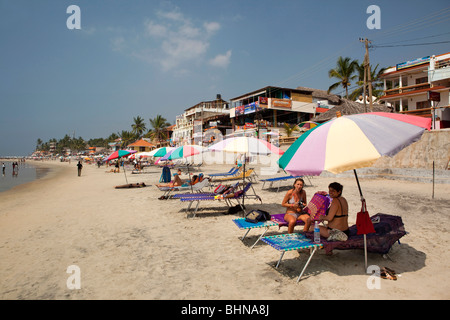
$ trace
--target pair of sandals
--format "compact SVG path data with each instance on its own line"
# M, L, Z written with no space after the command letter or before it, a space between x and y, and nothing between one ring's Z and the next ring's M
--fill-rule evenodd
M160 200L164 200L169 199L169 196L162 196L158 198Z
M387 267L383 267L380 271L380 275L382 279L397 280L397 276L394 270L391 269Z

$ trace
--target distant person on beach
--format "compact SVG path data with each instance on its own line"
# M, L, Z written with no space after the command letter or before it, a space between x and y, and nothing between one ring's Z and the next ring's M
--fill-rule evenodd
M167 187L182 186L183 184L183 182L178 174L179 173L175 173L173 174L174 178L171 182L167 183L159 184L155 185L158 187Z
M304 184L304 180L298 177L293 184L293 189L289 190L286 194L282 202L282 206L286 208L286 213L284 219L288 224L288 233L294 233L294 228L298 220L302 220L305 223L303 232L309 231L311 220L309 214L303 211L303 208L306 207L307 202L307 198L305 190L303 188Z
M4 162L2 164L2 170L3 176L5 174L5 170L6 168Z
M328 227L320 226L320 232L321 236L328 238L332 229L337 229L344 232L349 237L348 214L348 204L346 199L342 196L343 186L336 182L334 182L329 185L329 194L332 199L332 201L326 216L319 216L319 221L328 221Z
M77 168L78 166L78 176L81 176L81 172L83 165L82 166L81 161L78 161Z

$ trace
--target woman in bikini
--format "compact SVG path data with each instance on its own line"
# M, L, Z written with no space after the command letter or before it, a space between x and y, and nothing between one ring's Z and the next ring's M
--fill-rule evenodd
M307 203L307 199L305 190L303 188L304 184L304 180L300 178L297 178L294 183L293 188L287 192L282 202L282 206L286 208L286 213L284 219L288 224L288 233L294 233L294 228L298 220L301 220L305 222L304 228L304 232L308 231L311 224L311 220L309 214L302 212L302 207L305 207Z
M336 182L334 182L329 185L329 194L332 199L332 201L326 216L320 216L319 219L321 221L328 221L328 227L320 226L320 232L321 236L328 238L332 229L337 229L344 232L347 236L349 235L348 216L348 204L346 199L342 196L343 186Z

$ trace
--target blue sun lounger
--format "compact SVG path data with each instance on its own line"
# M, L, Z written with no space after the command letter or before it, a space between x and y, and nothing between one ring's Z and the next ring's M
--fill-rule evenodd
M323 244L319 243L315 243L304 235L300 233L293 233L291 234L285 234L266 237L262 238L262 242L263 241L271 246L276 250L281 251L281 255L276 266L277 269L286 251L289 251L303 249L310 249L310 255L299 276L296 282L299 282L317 249L323 249Z
M200 195L196 196L194 195L191 197L184 197L179 199L183 202L189 202L187 210L187 216L191 209L191 207L194 202L197 202L196 207L193 213L193 217L195 217L199 207L200 201L218 201L223 200L228 207L232 207L232 203L231 200L236 200L244 213L246 213L245 209L242 204L240 200L246 195L246 192L251 188L251 183L247 183L243 190L234 192L233 196L228 197L218 198L221 195Z
M240 170L238 169L240 168L235 167L231 168L227 173L222 173L208 174L208 176L213 177L228 176L232 176L236 174Z
M288 176L284 176L271 178L265 179L260 179L261 182L263 182L263 184L262 188L263 190L266 182L270 183L269 189L270 187L271 189L274 182L278 182L278 186L277 191L278 192L280 187L281 181L286 181L291 179L302 178L304 177L302 176L294 176L290 175Z
M251 229L266 228L260 236L251 247L251 249L262 239L271 226L278 226L278 223L277 223L273 221L266 221L254 223L249 222L244 218L236 218L238 219L233 219L233 221L237 226L239 229L243 230L247 230L241 240L243 241Z

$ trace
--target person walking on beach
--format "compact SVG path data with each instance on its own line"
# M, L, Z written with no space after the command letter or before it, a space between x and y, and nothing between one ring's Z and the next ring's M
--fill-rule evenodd
M83 165L82 166L81 161L78 161L77 168L78 166L78 176L81 176L81 172Z
M2 164L2 172L4 176L5 174L5 167L6 169L4 162Z

